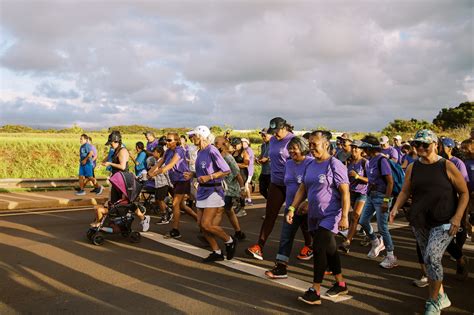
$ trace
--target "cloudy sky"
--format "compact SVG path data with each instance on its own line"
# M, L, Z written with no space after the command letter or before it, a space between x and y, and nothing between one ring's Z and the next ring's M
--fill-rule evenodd
M466 100L474 100L473 40L474 0L436 1L334 1L111 1L40 1L0 0L0 124L22 124L62 128L76 123L85 128L101 128L121 124L141 124L156 127L190 127L197 124L228 125L238 129L263 127L274 116L283 116L298 129L324 126L340 130L378 131L395 118L414 118L431 120L442 107L455 106Z

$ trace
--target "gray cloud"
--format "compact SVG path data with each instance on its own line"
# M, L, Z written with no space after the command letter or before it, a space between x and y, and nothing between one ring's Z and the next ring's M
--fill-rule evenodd
M298 128L309 128L322 125L343 130L377 130L396 118L432 119L441 107L456 105L473 95L473 39L472 1L378 1L360 1L353 5L340 1L290 3L286 1L199 2L194 1L121 3L99 2L49 1L33 2L2 1L0 32L10 39L0 43L0 66L14 73L16 77L35 78L36 86L24 87L2 83L9 96L1 98L1 118L4 123L24 123L38 125L38 118L46 124L59 125L74 123L100 128L110 124L147 124L158 127L226 124L239 128L257 128L266 124L272 116L285 116Z

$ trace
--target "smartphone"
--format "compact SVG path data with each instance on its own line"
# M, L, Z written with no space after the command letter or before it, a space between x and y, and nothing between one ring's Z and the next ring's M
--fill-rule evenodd
M451 227L451 224L449 223L447 224L443 224L442 226L444 231L449 231Z

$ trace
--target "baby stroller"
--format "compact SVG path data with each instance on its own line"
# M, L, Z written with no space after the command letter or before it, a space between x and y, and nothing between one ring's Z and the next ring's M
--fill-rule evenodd
M89 228L87 232L87 238L95 245L102 245L104 241L104 234L121 234L124 238L129 238L131 242L136 243L140 242L141 238L140 232L132 231L131 227L134 219L136 209L139 208L143 213L146 211L143 206L136 202L140 194L143 185L137 180L134 174L127 172L118 172L108 179L113 187L122 193L122 198L114 203L113 204L109 202L109 211L102 219L98 226Z

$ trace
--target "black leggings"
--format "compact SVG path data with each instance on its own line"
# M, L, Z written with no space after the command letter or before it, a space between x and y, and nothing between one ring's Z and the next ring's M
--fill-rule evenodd
M314 275L313 279L314 283L322 283L326 269L329 265L329 270L335 275L341 274L341 266L340 257L338 252L336 243L335 234L325 228L319 227L314 233L313 237L314 257Z

